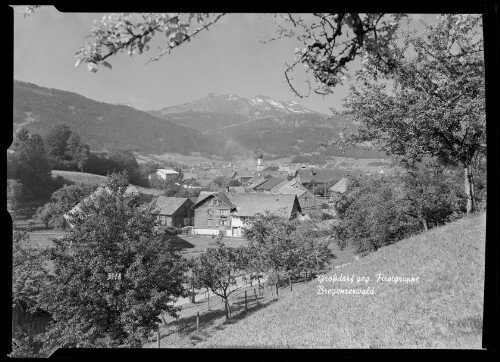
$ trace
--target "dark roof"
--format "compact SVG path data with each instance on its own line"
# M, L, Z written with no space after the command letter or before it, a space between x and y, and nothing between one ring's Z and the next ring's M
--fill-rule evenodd
M315 169L310 168L306 169L298 169L296 175L300 176L301 183L309 183L314 181L318 183L337 182L345 176L345 172L337 170L329 169Z
M236 209L237 215L242 216L254 216L259 213L263 214L267 211L279 216L289 217L292 211L296 195L292 194L275 194L253 193L224 193L220 192L218 193L205 194L204 197L198 199L198 202L192 207L195 208L211 196L216 197L233 209ZM298 206L300 212L300 203L297 201Z
M267 180L265 177L265 175L258 174L256 175L248 181L248 187L250 188L254 188L258 186L267 181Z
M172 215L186 202L191 203L190 199L185 198L173 197L159 196L156 201L156 208L160 211L160 215Z
M255 187L255 189L260 190L269 191L274 187L286 181L287 180L280 178L272 177Z
M290 194L272 194L256 193L234 194L229 193L228 196L232 203L236 205L237 214L240 216L253 216L259 213L263 214L267 211L276 215L287 217L291 215L296 195ZM299 210L300 212L300 205L298 202Z

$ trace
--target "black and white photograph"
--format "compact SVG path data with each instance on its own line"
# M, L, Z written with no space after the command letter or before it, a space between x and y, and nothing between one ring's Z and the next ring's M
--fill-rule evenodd
M77 12L50 5L9 5L13 20L12 125L6 149L6 200L12 240L12 328L9 358L48 358L89 349L236 349L318 349L359 350L382 349L487 350L485 330L487 183L487 114L499 99L490 102L487 75L493 65L485 55L486 15L479 12L411 13L218 12L214 13Z

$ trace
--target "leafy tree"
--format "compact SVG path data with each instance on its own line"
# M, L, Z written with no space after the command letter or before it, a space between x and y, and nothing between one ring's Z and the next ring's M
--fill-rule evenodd
M48 229L50 225L57 217L58 211L53 202L49 202L42 206L40 207L36 210L35 219L43 223L44 224L46 229ZM60 226L64 225L64 223L59 223Z
M323 237L323 232L316 227L312 223L304 224L296 220L287 220L281 217L270 214L263 215L259 214L253 218L249 227L244 230L244 237L250 241L247 248L249 269L268 274L272 280L277 282L282 279L288 279L291 288L291 279L294 274L303 270L309 271L322 269L329 260L334 257L328 247L329 241Z
M66 147L66 155L68 155L78 167L83 174L83 166L88 162L90 154L90 150L88 145L82 144L80 138L76 133L72 133L68 139Z
M241 182L236 179L229 179L227 183L226 184L227 187L236 187L241 186Z
M44 138L44 140L49 157L56 158L62 160L70 160L71 155L70 157L67 153L67 146L71 136L74 134L70 128L67 124L58 124L48 131L47 135Z
M47 191L47 187L52 181L51 172L47 158L42 137L37 134L30 134L27 130L23 128L16 135L13 144L14 155L12 156L15 160L15 178L19 179L23 186L25 191L25 195L29 198L37 197L43 194Z
M152 161L148 161L140 165L140 169L141 177L145 180L147 180L149 175L154 172L158 169L161 168L160 164L157 162Z
M43 298L43 305L53 315L54 323L44 337L44 350L51 350L56 347L114 347L125 344L135 347L141 346L156 329L163 311L175 317L180 308L173 306L177 298L187 295L182 284L185 280L186 263L179 253L174 251L155 228L157 217L153 204L139 208L139 195L125 195L127 180L123 175L111 174L108 179L106 192L99 193L92 199L82 205L81 211L74 214L70 222L75 226L63 238L54 240L55 246L50 249L50 259L54 264L55 275Z
M355 178L350 178L348 189L336 204L337 211L339 218L339 223L334 226L335 239L341 249L345 248L348 244L352 244L355 248L356 253L365 255L382 247L396 242L413 233L417 233L420 227L418 220L399 211L394 184L389 177L380 178L372 177L367 179Z
M230 318L230 307L228 298L236 289L230 290L230 287L236 285L236 275L245 270L245 259L244 248L241 247L237 248L226 246L222 241L222 236L216 240L214 248L207 249L199 258L195 260L192 270L193 282L196 287L209 289L215 294L221 297L225 301L226 319Z
M295 240L292 236L297 226L295 222L290 222L276 215L267 214L265 215L257 215L252 219L250 227L244 229L243 235L249 242L247 249L249 253L249 264L253 270L257 270L267 274L272 282L276 282L283 278L291 278L291 275L298 270L299 260L298 249Z
M38 247L29 246L29 230L14 230L13 237L12 292L12 302L13 306L26 307L28 311L35 312L38 310L41 300L42 291L46 288L49 279L47 267L44 264L45 258L45 254L43 250ZM13 327L12 352L9 356L10 358L42 357L39 352L40 348L40 337L29 331L24 331L17 327Z
M299 257L299 261L297 266L297 270L316 271L317 273L325 267L331 259L335 258L335 256L329 248L330 240L330 235L325 235L324 231L320 230L314 223L308 223L306 222L298 226L293 236Z
M466 200L464 193L459 190L453 183L449 175L446 175L443 168L430 161L413 164L404 170L398 171L395 175L395 188L399 193L397 197L399 208L402 212L420 221L425 231L429 229L429 224L435 225L449 221L452 215L460 215L465 208Z
M124 149L115 149L109 154L109 158L117 164L118 168L114 171L118 172L119 171L126 170L128 175L129 181L134 184L141 184L143 181L141 177L140 167L134 155L133 151L129 147Z
M217 176L213 181L213 183L218 184L216 185L220 188L225 187L228 180L226 177L222 176Z
M390 78L391 87L380 81L380 74L375 68L365 67L357 74L361 84L352 88L345 104L349 114L362 125L357 135L347 132L338 144L350 144L368 141L390 155L411 162L420 161L424 155L436 157L444 164L459 164L464 168L465 190L467 197L467 213L476 211L473 164L486 153L485 89L484 78L484 61L481 22L481 16L476 14L454 14L441 16L435 26L428 26L424 36L405 35L402 46L393 45L397 70Z
M336 203L339 222L334 228L335 238L342 249L349 243L354 245L357 253L364 254L374 251L383 246L394 243L408 236L442 223L448 222L465 211L464 197L453 180L452 174L445 169L429 163L414 164L406 169L402 168L395 170L393 174L381 177L359 178L350 177L347 190Z
M29 233L25 230L15 230L13 234L13 267L12 271L13 279L13 304L18 304L22 301L27 301L34 302L36 306L40 301L42 291L45 287L49 273L44 265L44 253L42 249L30 246Z
M17 326L13 328L12 345L12 352L8 356L11 358L43 358L48 356L40 353L41 344L40 339L40 335L36 335L33 331L26 331Z
M19 208L23 193L21 181L13 179L7 179L7 210L14 216Z

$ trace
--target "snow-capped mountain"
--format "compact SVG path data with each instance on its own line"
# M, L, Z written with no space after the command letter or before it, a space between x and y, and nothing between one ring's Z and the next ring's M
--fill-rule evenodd
M250 99L231 94L223 95L217 95L213 93L209 93L206 97L176 106L168 107L162 109L158 111L149 112L154 115L160 116L173 113L196 112L202 112L243 115L252 119L273 116L279 116L295 114L313 114L327 117L320 113L305 107L294 101L284 101L276 100L268 96L258 95Z

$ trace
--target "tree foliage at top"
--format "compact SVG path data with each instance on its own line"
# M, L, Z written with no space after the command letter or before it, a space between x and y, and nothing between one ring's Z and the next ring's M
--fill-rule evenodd
M352 87L344 105L349 109L345 114L350 115L362 125L357 135L347 132L336 143L343 145L364 142L369 142L390 155L409 162L419 161L425 156L433 156L445 164L460 164L464 169L466 192L468 196L467 212L475 211L473 165L477 159L484 156L486 151L486 126L483 42L481 28L481 16L472 14L464 15L442 15L434 26L428 26L424 36L407 35L403 37L403 46L394 46L397 71L391 74L390 83L380 82L381 74L376 68L367 66L358 73L358 85Z

